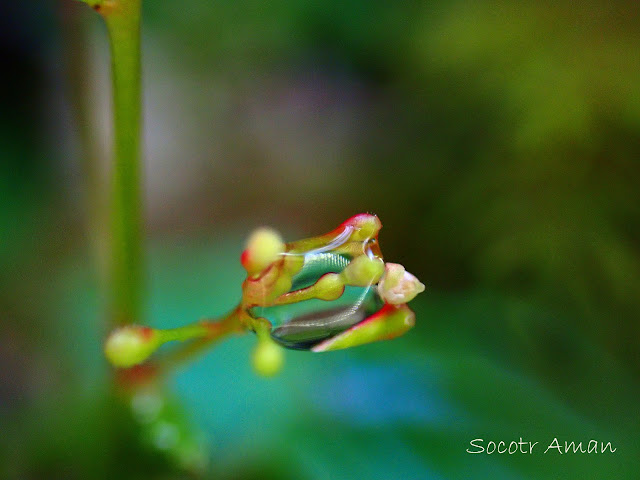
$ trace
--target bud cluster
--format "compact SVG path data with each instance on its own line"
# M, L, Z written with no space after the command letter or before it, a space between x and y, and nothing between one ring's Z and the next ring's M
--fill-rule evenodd
M317 352L347 348L402 335L414 325L416 315L405 305L426 287L400 264L384 262L378 241L378 234L382 226L377 216L369 214L358 214L327 234L287 243L271 228L260 228L250 235L240 260L248 275L242 286L242 301L227 317L217 322L201 322L170 330L161 330L135 325L124 326L111 333L105 344L105 355L115 367L127 368L143 362L164 343L174 340L200 339L202 344L237 330L253 330L258 335L258 343L252 357L254 369L264 376L274 375L283 365L283 356L280 346Z

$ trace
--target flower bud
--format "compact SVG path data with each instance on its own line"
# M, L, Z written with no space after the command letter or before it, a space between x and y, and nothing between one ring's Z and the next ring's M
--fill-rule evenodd
M378 257L370 257L366 255L360 255L350 262L341 274L344 279L346 284L354 286L365 287L377 283L384 271L384 262Z
M418 294L425 290L425 286L413 275L405 270L404 266L394 263L386 263L385 268L385 272L378 285L378 292L381 298L387 303L395 305L402 304L409 302Z
M339 274L333 273L327 273L320 278L315 284L316 292L316 298L329 301L334 300L340 297L344 291L344 285Z
M373 342L383 340L387 340L402 335L414 326L415 322L415 315L406 304L398 305L392 305L386 304L381 310L345 331L327 339L313 347L311 351L318 352L322 352L348 348Z
M353 241L365 241L375 237L378 233L382 226L382 225L379 219L376 215L368 214L359 214L352 217L342 224L345 226L349 226L355 229L350 238Z
M274 343L274 342L267 338L268 339L260 339L253 352L252 357L252 364L255 371L260 375L266 377L270 377L276 375L282 368L284 361L283 349Z
M274 230L267 228L260 228L252 233L247 242L246 248L242 254L241 259L242 266L247 270L249 276L257 275L278 259L278 257L284 253L285 245L279 234Z
M113 365L120 368L125 368L133 366L143 362L158 348L161 342L157 331L150 328L134 325L128 325L115 330L110 334L105 343L104 350L106 356Z

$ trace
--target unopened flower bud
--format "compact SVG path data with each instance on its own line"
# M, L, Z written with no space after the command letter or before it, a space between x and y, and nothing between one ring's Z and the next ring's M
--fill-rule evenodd
M409 302L418 294L425 290L425 286L413 275L405 270L404 266L393 263L386 263L385 272L378 285L378 292L381 298L387 303L395 305L402 304Z
M241 263L247 271L250 276L257 275L278 259L278 257L284 253L285 245L279 234L273 230L268 228L261 228L253 232L254 233L248 239L246 248L241 257Z
M276 375L282 368L284 361L284 356L282 348L269 339L260 339L253 352L252 357L252 364L255 372L262 376L269 377Z
M333 273L327 273L320 278L315 284L316 292L316 298L323 300L334 300L340 297L344 291L344 285L339 274Z
M346 221L343 225L352 227L354 231L351 235L350 239L353 241L364 241L375 237L378 233L382 226L381 222L376 215L368 214L359 214Z
M384 271L384 262L378 257L370 257L366 255L360 255L350 262L348 266L342 271L342 276L347 284L353 286L365 287L377 283Z
M113 331L106 340L104 348L105 354L109 361L116 367L125 368L133 366L143 362L160 346L160 337L156 331L148 327L133 325L127 325Z

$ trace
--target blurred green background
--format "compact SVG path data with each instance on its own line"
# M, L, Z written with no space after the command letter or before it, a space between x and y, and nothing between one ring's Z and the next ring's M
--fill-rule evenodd
M142 393L128 407L112 399L101 342L107 330L100 277L104 230L91 211L100 199L92 185L106 182L110 139L108 53L104 29L97 14L78 2L6 2L0 24L3 70L0 103L0 478L14 479L160 478L291 479L636 479L640 470L640 15L634 1L337 2L287 1L257 2L153 1L144 3L145 201L147 224L147 323L167 328L225 312L238 300L243 273L238 260L246 234L257 225L272 225L290 239L325 233L356 212L378 213L384 226L379 238L386 258L404 265L429 287L412 305L418 315L416 328L400 339L327 354L287 352L284 372L273 380L257 377L250 369L251 336L228 340L173 376L167 386ZM518 441L540 442L532 455L467 454L472 439ZM613 442L614 454L542 454L555 436L561 442Z

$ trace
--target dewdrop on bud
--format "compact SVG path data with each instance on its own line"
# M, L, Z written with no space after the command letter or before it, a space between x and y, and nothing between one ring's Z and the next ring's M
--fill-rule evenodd
M378 285L378 292L381 298L386 302L390 304L397 305L406 303L412 300L418 294L425 290L425 286L413 275L405 270L404 266L393 263L386 263L385 268L385 272Z
M104 350L106 356L114 367L125 368L130 367L143 362L157 349L160 344L160 340L158 332L148 327L133 325L128 325L115 330L110 334L105 343Z
M267 228L260 228L253 232L247 241L247 245L241 256L241 262L243 266L247 271L249 276L257 275L278 259L278 257L284 253L285 245L279 234L274 230Z
M283 244L275 232L261 230L252 235L241 260L249 275L243 283L243 304L246 308L248 326L255 331L259 339L252 357L254 369L263 375L273 375L281 367L282 353L272 342L283 348L307 351L329 351L394 338L407 332L415 323L415 315L406 304L425 288L418 280L398 264L385 264L377 237L382 225L377 215L359 214L345 221L335 229L325 234ZM259 262L257 252L265 250L268 254ZM267 246L276 244L269 252ZM266 241L275 237L276 241Z
M284 361L284 356L282 348L268 338L259 340L252 354L252 365L256 373L265 377L271 377L277 374L282 368Z

